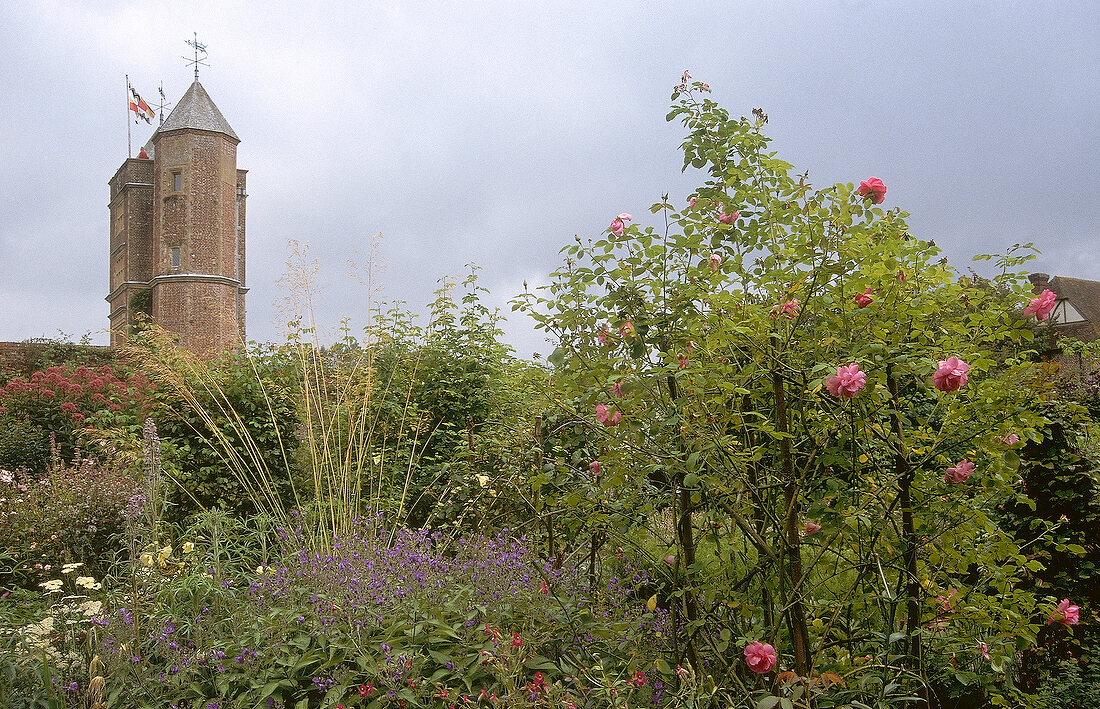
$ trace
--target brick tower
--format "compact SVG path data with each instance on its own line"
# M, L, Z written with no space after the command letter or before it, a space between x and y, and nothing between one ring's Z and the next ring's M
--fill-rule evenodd
M245 341L245 226L246 171L236 168L236 147L240 141L201 84L196 79L138 156L126 160L111 180L110 294L106 298L110 305L111 342L118 345L142 312L166 330L178 335L181 346L207 358Z

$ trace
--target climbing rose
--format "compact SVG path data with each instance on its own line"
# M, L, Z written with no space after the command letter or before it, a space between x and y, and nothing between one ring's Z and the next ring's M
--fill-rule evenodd
M1031 299L1029 304L1023 311L1024 316L1034 315L1037 321L1041 322L1046 319L1054 308L1057 301L1057 296L1051 291L1045 288L1037 298Z
M1079 624L1079 607L1075 605L1070 605L1069 599L1063 599L1058 605L1056 609L1048 618L1047 625L1058 622L1068 626Z
M1018 443L1020 439L1018 435L1014 433L1010 433L1002 439L1001 443L1006 446L1010 446Z
M848 398L854 397L866 385L866 374L860 370L858 363L852 363L847 366L838 366L836 374L827 378L826 387L833 396Z
M887 189L884 183L878 177L872 177L861 182L857 191L862 196L869 198L875 204L883 203Z
M808 536L818 532L823 528L819 525L812 521L807 521L804 525L804 533Z
M616 237L621 237L625 228L625 222L632 221L632 216L628 213L621 213L612 221L609 228Z
M953 356L938 363L938 368L933 377L933 383L936 388L946 392L956 391L965 385L968 380L967 372L971 369L965 361Z
M610 427L616 426L620 423L622 416L621 412L617 411L611 412L611 407L605 404L598 404L595 408L595 415L598 421L605 426Z
M945 482L956 484L962 483L966 481L974 471L974 463L965 459L958 462L953 466L947 468L944 477Z
M754 641L745 647L744 654L746 662L750 670L758 674L764 674L768 672L775 666L777 659L775 651L772 645L762 643L758 641Z
M777 310L779 314L784 316L789 319L793 319L797 316L800 306L800 299L792 299L790 300L786 300L780 305L773 307L773 315Z
M696 205L696 197L692 196L689 200L688 205L689 208L694 208Z
M871 288L867 288L863 293L856 295L855 300L858 308L862 309L870 305L874 300L872 294L873 292Z
M713 253L708 256L709 267L712 272L716 272L721 264L722 262L722 256L716 253Z
M731 213L726 213L723 208L718 217L718 221L724 224L730 224L738 219L740 215L738 211L735 211Z

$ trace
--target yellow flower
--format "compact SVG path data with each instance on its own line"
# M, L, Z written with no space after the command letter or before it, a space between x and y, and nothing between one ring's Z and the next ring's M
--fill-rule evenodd
M479 483L480 487L485 488L488 486L490 479L487 475L475 475L475 477Z
M188 554L194 552L194 544L191 542L185 542L182 547L183 553Z
M148 553L142 553L139 558L141 564L146 567L152 567L154 563L153 557Z

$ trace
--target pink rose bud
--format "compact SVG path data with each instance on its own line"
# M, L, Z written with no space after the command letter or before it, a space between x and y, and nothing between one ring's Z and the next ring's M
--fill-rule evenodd
M697 197L693 196L689 199L688 206L690 208L694 208L696 205L696 198Z
M861 371L858 363L851 363L850 365L837 367L836 374L827 378L826 383L827 390L834 396L845 398L854 398L866 384L866 374Z
M730 224L738 219L740 215L738 211L735 211L731 213L726 213L723 208L718 217L718 221L724 224Z
M615 237L620 237L624 234L625 225L622 219L616 217L610 224L609 228Z
M863 293L859 294L854 298L858 308L862 309L867 307L874 301L872 288L867 288Z
M937 371L933 374L933 383L936 388L946 392L956 391L965 385L968 380L967 374L970 370L969 364L955 356L939 362Z
M1020 439L1018 435L1014 433L1010 433L1003 438L1001 443L1006 446L1011 446L1019 442Z
M1037 321L1041 322L1046 319L1054 308L1057 302L1057 297L1051 290L1043 290L1039 297L1030 300L1030 304L1023 311L1023 316L1029 316L1034 315Z
M883 203L887 189L884 183L878 177L872 177L861 182L857 192L862 196L869 199L875 204Z
M777 661L777 657L774 649L772 645L762 643L758 641L753 641L747 645L744 651L744 656L749 669L753 672L759 674L764 674L770 671L775 665Z
M807 521L804 525L804 532L806 536L814 534L820 531L823 528L819 525L812 521Z
M712 273L717 271L720 266L722 262L722 256L716 253L709 254L708 261L709 267Z
M773 317L776 312L780 315L787 317L789 319L794 319L798 314L800 307L800 299L792 299L790 300L786 300L780 305L773 307Z

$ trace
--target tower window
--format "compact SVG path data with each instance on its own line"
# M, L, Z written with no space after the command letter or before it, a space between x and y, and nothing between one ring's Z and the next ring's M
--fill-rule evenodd
M182 177L181 172L177 171L173 171L171 174L172 180L172 190L177 192L182 190Z
M171 259L171 268L179 268L181 264L181 248L177 246L178 247L171 247L170 251Z

